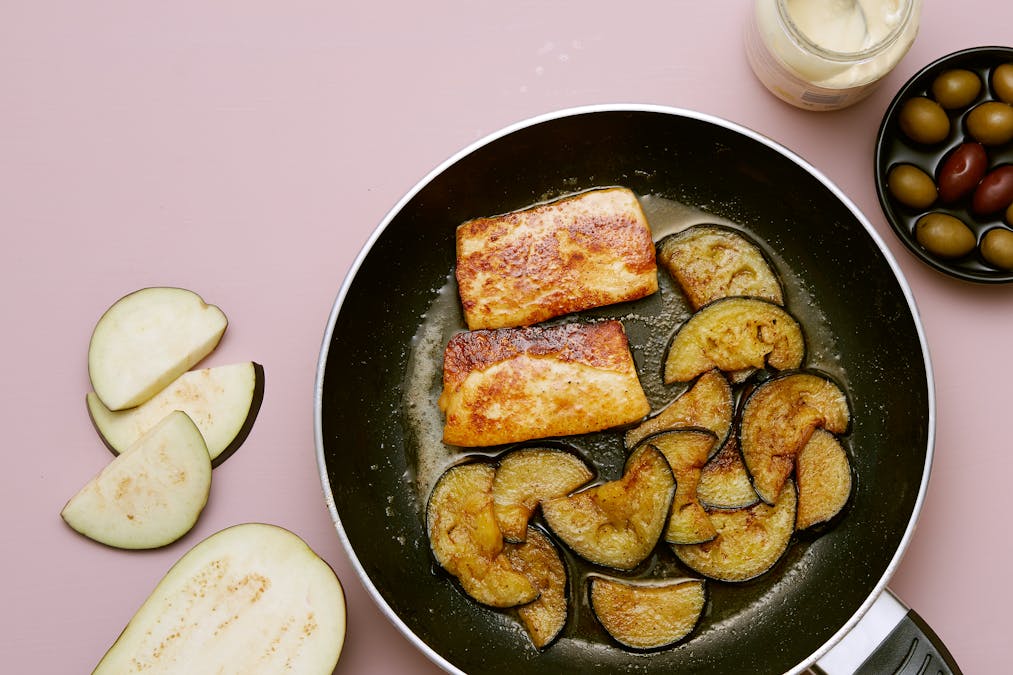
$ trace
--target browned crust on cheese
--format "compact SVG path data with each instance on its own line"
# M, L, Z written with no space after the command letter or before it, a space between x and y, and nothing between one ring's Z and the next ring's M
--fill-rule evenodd
M658 291L657 270L653 237L636 196L625 187L593 190L501 216L477 218L463 223L457 228L457 260L456 275L466 321L470 329L524 326L580 310L641 298Z
M638 421L651 410L638 378L622 323L615 321L468 332L453 336L445 350L442 394L438 403L445 414L444 442L462 446L485 446L552 436L584 433Z

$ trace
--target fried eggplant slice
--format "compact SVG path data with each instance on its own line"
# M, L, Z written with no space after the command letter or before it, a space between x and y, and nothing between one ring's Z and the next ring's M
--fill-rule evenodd
M655 245L649 225L635 194L626 188L608 188L589 191L504 215L475 219L462 223L456 231L456 277L468 329L526 326L576 311L642 298L658 291Z
M651 553L661 536L675 491L675 481L671 470L663 455L651 445L643 445L627 459L623 476L618 480L597 485L568 496L542 502L542 514L553 533L576 553L592 563L623 570L633 569Z
M650 406L640 384L623 325L615 319L596 323L572 323L551 326L463 332L451 337L444 354L443 390L438 403L445 416L443 442L458 446L490 446L539 438L587 433L636 422L649 413Z
M715 451L730 433L734 408L733 392L728 380L719 370L712 370L701 375L692 386L680 395L660 412L626 433L625 438L626 448L633 448L643 439L655 433L682 428L697 427L708 429L716 435L718 442L714 449Z
M568 574L559 552L550 538L536 528L530 527L525 537L525 542L521 544L508 544L505 549L507 557L515 568L528 577L541 593L537 599L516 609L518 615L535 647L541 649L552 643L565 627L568 615Z
M800 325L786 310L770 302L754 298L731 297L717 300L697 311L677 332L669 349L664 370L665 383L689 381L701 374L715 368L729 372L763 368L769 366L778 370L796 369L801 364L805 351L805 341Z
M427 507L427 527L431 549L438 563L449 573L456 577L465 592L480 603L495 607L511 607L531 602L538 597L539 591L525 575L515 569L503 552L504 542L493 512L492 487L495 471L492 465L478 462L454 466L441 475L433 489Z
M759 498L754 489L740 454L737 437L733 434L727 440L720 450L708 462L702 469L696 497L705 508L734 509L749 507L757 503Z
M660 450L668 462L676 481L676 488L664 537L667 543L684 544L701 543L712 539L718 534L706 512L698 500L697 491L702 468L706 464L712 448L717 444L717 439L710 431L689 429L665 432L650 437L644 442Z
M802 530L830 520L842 510L850 497L852 482L850 463L846 452L838 439L828 431L818 428L796 457L796 479L798 486L798 509L796 528Z
M725 226L703 224L694 226L663 238L658 245L657 260L677 281L690 305L695 311L718 298L737 296L761 298L779 305L783 305L783 294L780 281L758 245L743 233Z
M594 476L594 472L581 458L567 451L545 448L531 448L511 451L499 463L492 486L492 496L496 518L505 539L510 542L522 542L525 538L530 517L543 500L567 495L590 481Z
M682 640L692 632L702 615L706 600L706 585L704 580L695 579L632 581L596 576L590 578L590 603L595 616L612 638L622 645L632 649L649 650L670 646Z
M762 500L770 505L781 491L781 487L794 469L796 455L809 440L815 430L821 428L836 434L844 433L849 427L850 415L847 397L840 387L826 376L814 372L799 371L780 375L759 385L748 397L743 407L739 432L739 441L744 463L752 479L754 489Z
M795 484L788 480L774 505L759 503L746 509L730 510L711 510L709 515L718 533L714 539L706 543L689 545L673 545L672 549L680 560L697 573L712 579L729 582L740 582L755 578L772 568L786 550L794 530L797 502Z

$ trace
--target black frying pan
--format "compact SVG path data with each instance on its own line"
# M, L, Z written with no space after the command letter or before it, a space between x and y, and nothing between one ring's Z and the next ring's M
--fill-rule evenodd
M788 151L750 131L705 115L657 107L596 107L552 115L510 128L466 150L425 179L392 210L365 248L339 293L323 342L318 373L316 411L318 456L325 493L338 531L367 588L395 624L438 664L451 671L499 673L625 672L776 673L804 669L850 629L883 590L909 540L925 491L932 452L934 413L931 373L921 328L908 287L882 242L856 208L823 176ZM693 206L746 227L793 277L786 298L788 309L818 306L801 317L807 333L831 332L833 349L811 352L806 364L826 371L846 384L853 408L854 425L847 438L857 482L845 515L819 536L800 534L775 568L755 581L737 585L711 583L707 615L687 642L649 655L632 653L610 643L587 610L573 612L561 639L540 654L508 613L481 607L463 595L453 581L435 566L427 544L421 500L414 490L416 426L407 422L406 381L415 335L454 271L454 227L469 218L514 210L548 198L603 185L619 185ZM562 440L576 447L608 474L618 472L623 456L618 433ZM658 377L635 321L626 321L634 353L644 380ZM656 298L595 313L625 318L659 311ZM569 556L572 598L584 593L587 567ZM678 567L662 554L648 564L675 574ZM439 366L427 399L414 404L436 406ZM665 392L649 388L655 400Z

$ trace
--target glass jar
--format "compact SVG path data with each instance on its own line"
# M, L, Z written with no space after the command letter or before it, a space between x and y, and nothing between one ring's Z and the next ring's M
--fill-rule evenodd
M867 96L884 76L888 74L908 51L917 34L922 0L755 0L753 13L746 32L746 50L748 61L759 80L776 96L797 107L809 110L835 110L854 104Z

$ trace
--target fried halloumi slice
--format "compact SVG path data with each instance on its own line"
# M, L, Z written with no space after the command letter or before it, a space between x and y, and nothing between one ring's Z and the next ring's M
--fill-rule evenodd
M495 445L540 438L588 433L638 421L651 410L637 374L622 323L613 320L596 323L577 323L553 326L474 331L457 334L449 341L444 355L443 390L438 403L445 416L443 439L448 444L467 447Z
M637 299L653 294L658 288L655 246L650 228L636 195L625 187L592 190L503 215L472 219L461 224L456 231L456 275L466 323L471 330L531 325L558 316L595 307Z

